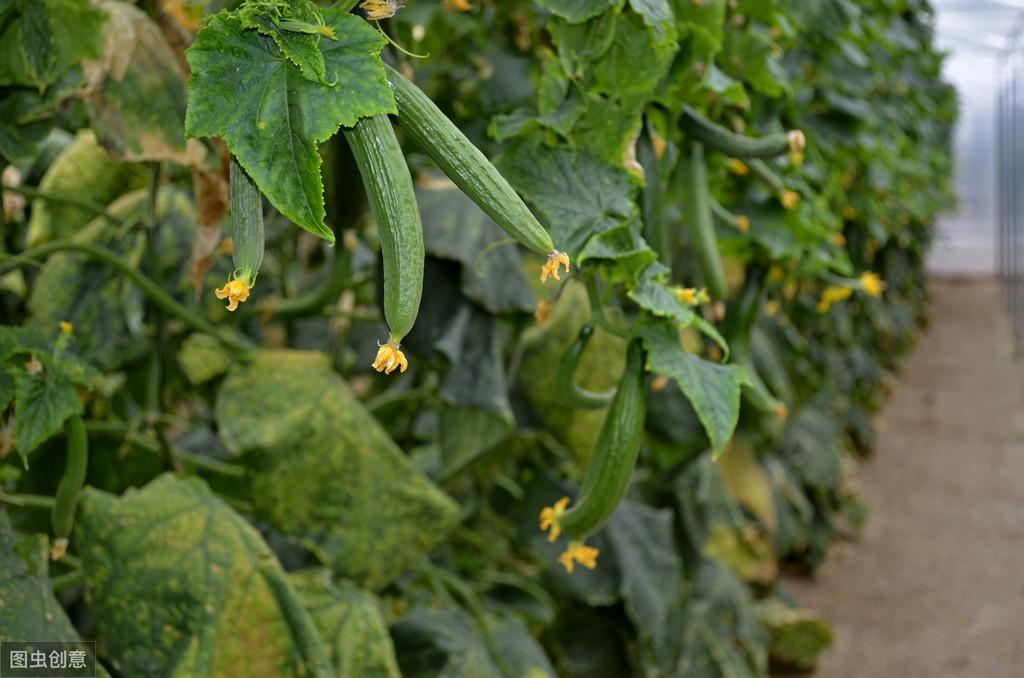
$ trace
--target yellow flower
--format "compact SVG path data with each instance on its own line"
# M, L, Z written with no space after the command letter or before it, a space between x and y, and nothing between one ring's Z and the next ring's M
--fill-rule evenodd
M663 390L667 386L668 382L668 378L663 375L658 375L653 378L651 382L651 387L652 391L659 392Z
M778 313L780 305L777 300L769 300L764 303L763 311L764 315L769 318L774 316Z
M461 12L467 12L472 11L473 5L467 0L445 0L444 4L444 8L448 10L453 10Z
M404 4L404 0L363 0L359 6L365 12L368 19L373 20L387 19L393 17Z
M791 151L789 155L791 163L795 166L800 167L804 162L804 155L803 151Z
M73 329L72 323L65 321L60 321L59 324L62 334L67 335L71 333Z
M844 234L840 232L836 232L833 237L833 243L838 247L845 247L847 243L847 240Z
M876 298L880 297L886 287L886 283L882 281L878 275L872 272L863 272L859 278L861 286L864 292L870 296Z
M43 367L40 361L34 355L24 366L27 373L34 376L39 374L43 372Z
M768 277L769 281L776 283L780 282L784 280L786 276L786 272L781 266L777 265L772 265L769 270Z
M695 306L709 301L709 297L706 289L688 288L680 288L676 290L676 297L681 302L691 306Z
M744 215L738 215L735 220L735 224L737 228L740 232L745 233L749 232L750 226L750 221L748 217Z
M215 290L215 294L218 299L229 299L227 310L234 312L236 310L240 302L245 302L249 297L251 289L249 282L241 278L237 278L227 283L223 288Z
M749 172L749 167L741 160L733 158L729 160L728 169L733 175L740 176L746 176Z
M551 301L547 299L541 299L536 306L534 314L535 321L540 325L544 325L548 320L550 316L552 307L553 305Z
M372 366L376 371L390 374L397 369L403 374L408 366L408 362L400 348L399 344L390 339L387 343L380 346Z
M65 538L59 538L54 540L51 546L51 554L50 556L52 560L57 561L61 560L66 555L68 544L68 540Z
M795 191L786 189L780 195L780 203L787 209L793 209L800 202L800 194Z
M596 568L596 560L599 553L599 549L585 545L579 541L572 541L564 553L559 556L559 560L568 573L572 573L576 562L584 567L591 570Z
M553 542L557 540L561 533L561 528L558 522L558 518L564 513L569 502L569 497L563 497L552 506L545 507L541 510L539 523L541 531L550 531L548 537L548 542Z
M847 205L843 210L842 215L844 219L850 221L854 220L857 216L857 211L854 207Z
M817 309L820 313L824 313L828 311L834 303L848 299L852 294L853 290L849 287L831 286L825 289L819 302L818 301Z
M788 409L785 403L781 401L776 403L773 409L773 415L780 419L785 419L788 415Z
M806 138L804 134L801 130L791 130L787 135L787 136L791 153L798 153L803 151L806 147Z
M548 256L546 263L542 266L540 278L541 282L546 282L548 277L553 277L556 281L560 280L559 273L559 267L563 264L567 272L570 271L570 261L567 253L553 250Z

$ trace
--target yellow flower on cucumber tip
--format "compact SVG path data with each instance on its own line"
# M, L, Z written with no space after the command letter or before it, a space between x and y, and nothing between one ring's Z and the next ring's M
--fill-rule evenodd
M853 290L849 287L830 286L825 289L817 305L817 310L821 313L825 313L830 309L832 305L838 302L849 298L852 294Z
M228 303L227 310L234 312L238 307L239 303L244 302L249 298L251 287L249 281L245 278L235 278L227 283L224 287L215 290L215 295L219 300L227 299Z
M859 279L862 288L865 293L872 297L879 298L886 287L886 283L876 274L870 271L862 273Z
M564 514L569 502L569 497L563 497L557 501L551 506L545 507L541 510L539 523L541 531L549 531L548 538L549 543L557 540L561 533L561 528L558 522L559 517Z
M408 362L398 343L390 339L386 344L380 345L372 366L376 371L390 374L397 369L403 374L408 366Z
M59 323L60 329L62 334L66 335L70 334L73 330L73 326L71 322L65 321L60 321Z
M787 209L793 209L800 202L800 194L795 191L786 189L780 195L780 203Z
M677 299L681 302L691 306L696 306L702 303L707 303L710 299L706 289L688 288L679 288L676 292Z
M575 563L577 563L586 568L592 570L596 568L596 560L599 554L598 548L587 546L579 541L573 541L563 553L559 557L559 561L570 575L574 570Z
M556 250L552 250L549 254L546 262L542 265L540 279L542 283L546 281L548 277L553 277L556 281L560 280L559 271L560 266L564 265L566 272L571 271L570 260L567 253Z
M741 160L733 158L729 160L728 169L733 175L740 176L746 176L749 172L749 167Z

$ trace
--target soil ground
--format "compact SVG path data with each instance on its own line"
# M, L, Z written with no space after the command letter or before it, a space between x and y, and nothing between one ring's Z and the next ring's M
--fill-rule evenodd
M816 676L831 678L1020 678L1024 675L1024 361L1017 360L996 282L932 280L932 321L894 385L892 396L878 421L878 452L859 469L861 490L871 513L861 540L836 546L816 581L787 579L783 588L802 604L822 612L834 624L835 644L823 657Z

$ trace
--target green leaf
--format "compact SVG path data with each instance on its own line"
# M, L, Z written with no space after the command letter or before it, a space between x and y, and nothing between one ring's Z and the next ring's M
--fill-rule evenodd
M232 357L229 352L216 338L203 334L194 333L188 336L183 342L177 356L178 362L188 380L194 384L204 383L227 372L230 368L232 363Z
M829 623L814 611L789 605L777 598L770 598L757 604L757 613L761 622L767 629L770 636L769 652L773 662L801 671L813 671L821 654L832 645L833 635Z
M667 272L664 266L652 265L644 273L640 280L628 292L629 297L641 307L655 316L672 319L681 327L686 327L692 324L696 318L696 314L691 306L681 301L678 297L666 283L658 279L662 271Z
M103 47L103 25L106 19L105 13L86 0L21 0L15 4L15 18L0 26L0 85L21 85L44 90L85 59L98 57Z
M540 213L548 226L557 247L567 251L574 260L587 241L595 234L607 230L632 218L637 210L632 200L634 190L625 172L590 155L562 147L531 146L521 143L514 146L501 158L500 167L503 173L516 188Z
M634 329L635 334L643 339L648 353L648 368L655 373L674 379L691 403L706 431L716 454L721 452L731 437L738 421L741 387L747 380L746 373L735 365L725 365L709 362L682 349L674 324L643 317Z
M281 52L272 38L246 28L240 19L230 14L218 14L199 32L193 45L185 52L191 71L185 128L187 136L223 136L229 148L276 209L304 229L333 242L333 233L324 223L325 214L318 144L334 135L341 126L350 126L363 117L397 112L380 57L385 39L361 18L333 8L322 11L327 26L335 29L337 40L321 40L328 78L337 85L330 86L310 81Z
M164 160L183 165L197 165L206 153L199 141L185 139L183 122L186 110L186 75L177 53L168 42L160 28L146 13L128 3L108 1L102 5L109 14L106 45L101 59L87 64L85 71L89 81L85 101L93 129L106 149L121 159L133 162Z
M250 364L235 366L217 395L216 410L219 432L230 452L242 456L250 471L251 501L256 512L286 535L292 536L338 573L373 589L385 585L422 558L452 531L458 519L457 505L424 476L414 471L403 453L357 399L322 354L293 351L268 351L257 354Z
M83 493L76 534L85 572L86 597L93 612L104 657L120 675L207 676L265 675L305 676L315 658L303 654L311 639L298 636L301 628L277 602L283 597L295 598L272 552L255 530L222 501L198 478L178 479L168 473L120 498L88 487Z
M245 5L239 15L246 28L254 28L262 34L271 37L279 49L294 65L298 67L306 79L319 84L325 84L326 66L325 60L319 46L319 36L284 29L257 5ZM318 13L316 6L308 0L294 0L280 10L283 11L282 20L299 21L315 26Z
M401 678L392 642L379 600L372 594L347 581L332 582L328 570L303 570L291 573L289 577L303 605L309 612L330 649L331 660L337 671L338 678Z
M14 432L17 450L26 463L30 453L59 430L66 420L73 416L82 414L83 407L73 383L62 375L45 371L33 375L26 370L19 370L16 374Z
M450 182L432 178L420 181L416 193L423 225L425 248L428 254L436 257L455 260L462 264L460 279L462 293L492 313L532 312L536 304L535 297L523 271L522 257L515 244L508 241L507 235L468 198Z
M52 591L48 576L50 553L47 537L41 534L29 535L18 535L12 532L7 512L0 512L0 602L0 609L4 610L0 617L0 641L24 641L28 640L69 641L79 640L78 634Z
M580 23L599 15L617 4L620 0L536 0L536 4L571 23Z

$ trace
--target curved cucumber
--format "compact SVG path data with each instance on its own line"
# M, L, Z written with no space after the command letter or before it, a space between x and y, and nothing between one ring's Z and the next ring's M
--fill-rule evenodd
M581 329L577 339L569 348L563 356L558 366L555 379L556 389L562 399L572 407L580 409L597 409L607 406L612 400L615 394L615 389L602 393L590 391L579 386L575 380L575 376L582 354L594 331L593 325L586 324Z
M392 68L385 65L387 76L393 90L402 128L454 183L490 217L516 240L538 254L549 255L555 248L549 233L537 220L517 193L487 158L418 87Z
M235 277L244 279L251 288L262 264L264 253L264 229L261 194L255 183L232 155L230 166L230 196L232 235L232 254L235 267Z
M734 133L711 121L687 105L683 111L680 124L684 131L698 141L703 143L715 150L735 158L769 158L783 155L791 150L793 142L790 134L784 133L773 134L757 138Z
M722 259L718 246L709 192L707 173L703 146L699 143L693 143L690 160L681 169L679 175L682 181L682 191L684 198L684 221L700 265L703 281L712 297L718 300L724 299L728 293L728 287Z
M85 481L88 462L88 443L86 429L81 417L75 415L65 423L66 446L66 465L57 490L51 517L54 534L57 538L65 539L70 536L73 527L78 498Z
M345 130L345 134L358 166L377 223L382 249L384 280L384 312L391 334L391 341L398 344L411 329L418 313L422 292L425 253L422 228L411 177L393 128L385 114L361 119L353 127Z
M611 516L626 492L636 461L646 413L645 356L640 339L633 339L627 350L626 368L604 422L578 497L574 505L557 519L563 533L572 538L581 538L599 529Z

